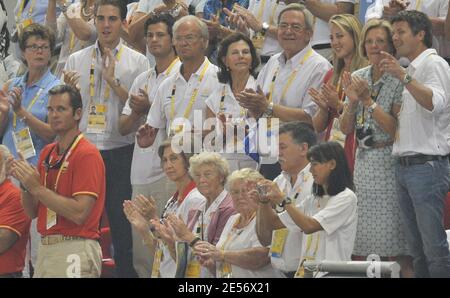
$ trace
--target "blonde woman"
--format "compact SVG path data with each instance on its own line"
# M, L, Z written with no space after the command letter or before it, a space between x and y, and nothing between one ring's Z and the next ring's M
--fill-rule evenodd
M194 252L200 259L201 263L219 278L227 277L240 278L261 278L280 277L271 266L268 254L270 249L262 245L257 238L256 229L256 214L258 207L258 203L256 199L249 196L249 191L255 188L257 182L264 179L262 175L256 171L251 169L246 168L232 172L228 180L228 189L231 195L232 201L237 213L229 218L223 230L221 237L216 245L206 242L199 242L194 248Z
M353 255L365 257L371 254L376 254L382 257L393 257L402 266L402 273L404 277L412 275L411 260L406 257L407 251L407 245L401 221L395 182L395 160L391 154L393 142L396 136L397 124L397 116L400 110L403 90L403 84L396 78L390 74L384 72L380 65L383 56L380 52L386 52L395 55L392 37L392 29L390 23L384 20L373 19L368 22L363 29L360 47L361 54L369 59L370 65L353 73L351 79L349 74L345 74L343 82L348 100L340 121L342 131L346 134L353 134L356 130L356 138L358 142L358 148L356 152L354 179L359 208L357 233Z
M342 76L345 71L352 72L361 68L367 65L367 60L361 56L358 50L358 46L360 42L360 35L362 27L358 19L354 15L346 14L332 16L329 21L331 46L333 51L333 62L334 68L329 71L325 77L321 90L310 88L309 93L319 108L313 118L313 123L315 130L319 133L325 131L325 141L337 141L344 147L350 170L353 171L355 148L354 135L350 134L346 136L340 131L339 124L339 116L343 109L345 96L342 84Z

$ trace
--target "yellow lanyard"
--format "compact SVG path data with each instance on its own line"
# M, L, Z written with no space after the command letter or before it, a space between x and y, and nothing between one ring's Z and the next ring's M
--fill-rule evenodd
M61 173L64 168L66 163L72 152L78 144L83 137L83 134L79 134L75 140L65 156L61 166L58 171L58 172L55 183L53 187L53 189L56 193L57 190L57 187ZM48 170L45 171L44 180L44 187L47 187L47 182Z
M18 20L20 20L24 9L25 4L25 0L22 0L17 16ZM30 19L35 5L36 0L32 0L30 7L28 11L28 16Z
M172 70L175 65L179 60L179 57L176 57L171 63L168 67L164 73L165 78L166 77L169 76ZM145 85L145 90L147 93L148 95L148 83L150 80L152 72L150 71L149 70L149 74L147 78L147 83Z
M92 59L90 71L90 99L92 103L95 96L95 64L97 55L96 54L96 49L94 46L92 57ZM104 99L105 101L109 99L110 95L110 89L109 85L106 84L104 94ZM121 46L118 52L117 52L115 56L117 60L118 61L119 61L123 50L123 46ZM114 63L111 61L109 61L109 63Z
M273 25L275 24L274 22L274 18L276 10L278 6L278 1L274 1L273 8L272 7L272 12L269 19L269 25Z
M223 113L225 111L224 100L225 102L226 90L226 85L224 85L221 96L219 111ZM241 118L245 115L245 109L241 107L240 109L240 113L239 114Z
M74 50L75 44L75 35L73 31L70 34L69 52L69 54L72 53L73 48Z
M280 100L280 104L282 102L289 88L293 81L296 76L299 69L309 58L313 53L313 49L310 49L305 55L302 60L301 60L299 65L292 73L288 79L286 84L284 88L283 89ZM275 85L275 81L278 75L279 69L279 65L276 70L272 79L269 96L269 102L272 102L273 98L273 94Z
M41 94L44 89L45 88L40 88L33 99L31 101L27 108L27 111L30 111L33 106L38 98L39 98ZM16 113L13 113L13 128L15 131L17 124L17 117Z
M264 9L266 2L266 0L262 0L260 4L260 5L257 15L256 19L258 20L262 20L262 17Z
M315 233L307 235L306 251L305 252L304 257L313 257L315 258L317 254L319 246L320 236L319 232L317 232L316 242L315 245L313 255L309 255L311 248L314 236Z
M183 115L183 117L187 119L190 114L192 108L198 94L199 88L207 69L210 63L207 59L206 62L201 72L198 80L198 84L191 95L189 103ZM174 120L175 116L175 100L176 86L176 82L175 82L172 89L171 100L171 106L170 122L171 124Z
M423 0L417 0L415 10L420 11L419 8L421 7L422 1Z

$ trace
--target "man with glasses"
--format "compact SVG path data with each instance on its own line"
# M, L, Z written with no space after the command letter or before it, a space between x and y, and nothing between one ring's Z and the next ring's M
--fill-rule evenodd
M65 85L59 85L49 91L50 98L47 107L49 124L58 137L58 141L48 145L42 150L36 170L21 155L20 159L12 161L10 167L12 176L20 182L22 193L22 204L27 215L31 218L37 218L38 224L38 231L42 235L34 277L44 278L100 277L102 261L101 249L98 242L100 219L103 212L105 197L105 169L104 164L97 148L82 135L78 127L82 112L82 102L80 92L73 87Z
M155 94L161 82L171 75L179 71L181 63L175 52L172 42L172 27L175 19L168 14L162 14L157 16L155 15L147 20L145 26L145 32L148 50L155 57L156 66L141 74L136 78L129 92L129 97L120 117L119 128L121 134L125 135L135 130L138 125L144 124L152 102L156 99ZM135 200L137 196L153 197L156 203L157 214L161 214L167 200L176 190L175 185L164 175L161 165L161 161L157 153L159 145L166 137L163 131L159 131L156 142L149 148L143 151L136 143L134 149L131 170L132 197L135 203L139 205L140 200ZM133 245L133 261L134 267L139 277L150 277L152 268L153 256L143 244L143 240L139 235L134 227L132 227Z
M99 0L95 6L95 22L98 38L95 44L69 56L65 68L64 79L66 83L80 87L83 100L84 112L80 124L80 129L91 142L95 144L102 154L106 169L106 209L110 225L117 273L119 277L137 277L132 265L132 244L131 227L123 212L122 202L131 197L130 171L135 137L133 132L123 136L119 132L119 117L128 98L128 91L136 77L149 68L149 63L145 56L129 48L121 41L120 34L122 27L125 23L127 9L123 1L115 0ZM96 106L96 115L90 115L91 106Z
M194 114L204 120L206 116L206 106L205 102L212 91L220 87L217 77L218 68L207 59L204 54L208 45L208 28L201 20L194 16L185 16L176 22L173 27L174 36L173 39L176 51L182 62L179 71L162 82L157 91L147 119L147 123L139 128L137 135L138 144L142 147L147 147L152 145L156 137L158 130L164 130L169 136L187 130L195 129L201 131L203 127L193 127L194 119ZM178 125L172 125L175 119L179 125L181 120L188 120L191 124L190 128ZM203 120L199 123L203 124Z
M269 118L278 118L282 123L297 120L312 123L312 118L317 108L308 93L309 88L319 88L326 73L331 67L328 61L311 48L310 41L313 34L313 16L302 4L289 4L280 13L278 20L278 28L277 37L283 52L273 56L261 71L257 78L258 90L246 90L235 97L241 105L249 110L249 115L257 119L264 117ZM261 172L266 178L273 180L280 172L280 168L275 159L262 157L261 162Z

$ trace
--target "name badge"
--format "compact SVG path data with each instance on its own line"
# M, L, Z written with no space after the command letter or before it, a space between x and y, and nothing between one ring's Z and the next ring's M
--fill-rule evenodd
M102 134L106 132L106 114L107 110L106 105L102 104L98 104L94 105L90 105L89 108L88 122L87 131L89 133Z
M152 269L151 278L159 278L160 276L160 267L162 259L162 245L159 240L158 243L157 249L155 253L154 258Z
M28 127L24 128L13 132L13 139L16 151L22 153L22 154L26 160L27 159L36 155L36 153L33 142L31 136L30 131Z
M340 123L339 118L335 118L334 117L332 126L331 128L329 141L335 141L339 143L343 148L345 144L345 136L340 129Z
M47 208L47 224L46 226L47 230L56 225L57 221L57 213L52 210Z
M294 278L304 278L305 273L304 264L305 261L312 261L316 259L313 257L304 257L302 261L301 261L299 266L295 274Z
M199 278L200 276L201 270L201 266L197 259L194 256L189 262L187 266L185 277L188 278Z
M283 252L286 241L287 236L289 232L287 228L283 228L285 229L279 229L275 231L274 231L272 239L271 247L270 252L271 256L277 258L281 258L282 252Z
M221 278L231 278L232 276L232 269L231 264L227 263L222 263L222 265L220 269L220 274Z

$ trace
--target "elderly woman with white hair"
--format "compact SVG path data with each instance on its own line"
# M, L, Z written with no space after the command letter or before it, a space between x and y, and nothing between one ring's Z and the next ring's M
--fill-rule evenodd
M225 190L225 186L229 172L229 167L227 161L217 153L207 152L203 152L190 158L190 173L196 183L198 191L206 198L206 204L198 208L194 208L189 211L187 224L174 215L169 215L167 218L179 240L189 243L189 247L194 247L198 241L204 241L215 245L219 240L226 223L231 215L235 214L235 210L230 194ZM202 269L198 260L191 255L189 259L185 277L208 277L209 275L207 268Z
M256 223L256 214L258 207L258 202L248 195L249 191L255 188L257 182L264 179L262 175L256 171L248 168L235 171L230 175L228 182L228 190L231 195L233 204L237 213L229 218L223 230L221 237L216 245L204 241L198 242L194 249L195 255L199 257L202 264L205 266L218 277L249 278L260 278L281 277L271 266L269 255L269 248L262 245L258 240L255 227Z

